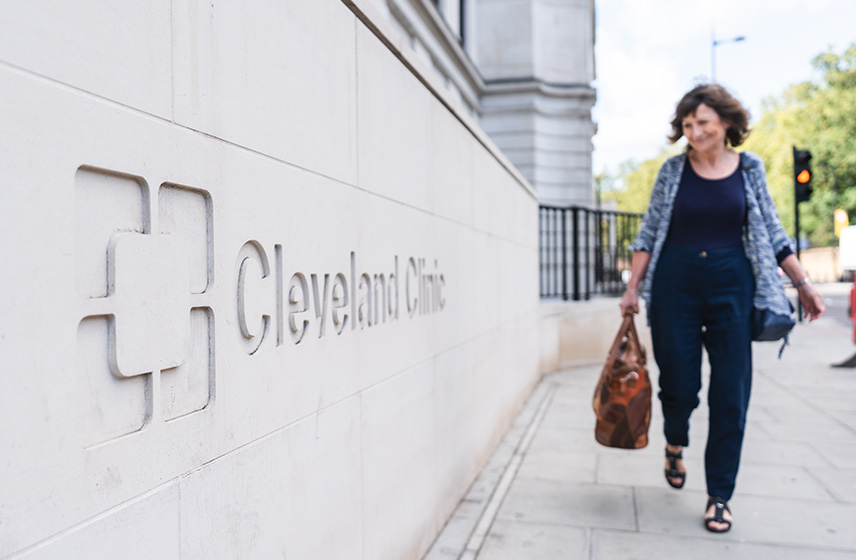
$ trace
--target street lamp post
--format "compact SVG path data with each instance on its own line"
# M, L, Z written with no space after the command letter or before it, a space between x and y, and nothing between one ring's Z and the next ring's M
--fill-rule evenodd
M745 40L745 36L739 36L726 39L715 39L715 33L712 29L711 36L711 82L716 83L716 66L715 51L717 46L728 43L740 42Z

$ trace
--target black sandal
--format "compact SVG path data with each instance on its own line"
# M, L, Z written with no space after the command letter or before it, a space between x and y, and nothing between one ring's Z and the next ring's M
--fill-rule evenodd
M704 520L705 527L708 531L716 533L724 533L730 530L732 525L731 521L724 518L724 512L726 511L731 512L726 500L719 498L709 498L705 511L705 512L713 505L715 505L715 509L713 517L705 517ZM713 523L725 524L726 528L713 528L710 524Z
M666 479L669 485L674 488L679 489L683 488L686 480L686 472L680 472L677 468L677 460L682 458L682 450L677 453L670 452L667 446L665 453L666 458L669 460L669 468L665 469L665 473ZM673 479L677 479L681 482L674 482Z

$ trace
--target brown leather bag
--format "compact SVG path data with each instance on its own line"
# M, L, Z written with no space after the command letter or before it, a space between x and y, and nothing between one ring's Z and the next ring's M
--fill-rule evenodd
M648 442L647 434L650 422L651 412L652 387L646 364L646 352L639 340L631 312L624 316L622 324L613 343L595 389L593 407L597 416L595 439L604 446L628 449L644 448Z

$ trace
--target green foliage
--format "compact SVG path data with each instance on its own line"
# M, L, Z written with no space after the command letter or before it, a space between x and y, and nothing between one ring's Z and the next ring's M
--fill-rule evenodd
M627 161L621 164L617 178L604 178L613 188L603 191L603 200L615 200L620 210L628 212L644 213L647 209L652 189L661 166L668 158L680 152L679 148L671 147L663 150L658 156L638 164L632 161Z
M810 200L800 205L801 230L814 246L835 244L833 217L835 208L844 208L851 217L856 217L856 43L839 55L832 52L823 53L812 60L819 77L816 81L792 85L779 96L765 100L763 116L755 125L747 142L739 148L758 153L766 163L769 187L786 229L793 236L794 222L794 186L792 146L812 152L813 186L814 192ZM616 200L621 211L645 212L657 172L665 159L677 152L677 147L665 150L657 157L638 164L631 162L622 164L618 177L600 177L603 198Z

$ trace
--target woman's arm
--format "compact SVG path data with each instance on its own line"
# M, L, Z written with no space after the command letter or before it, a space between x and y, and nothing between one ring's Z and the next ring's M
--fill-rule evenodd
M640 282L644 279L651 256L650 252L644 251L634 251L631 262L631 276L626 290L620 302L620 306L622 317L629 309L634 313L638 313L638 291Z
M624 295L620 303L622 317L629 309L634 313L638 313L638 292L640 285L644 280L646 273L657 238L658 229L662 226L660 222L662 213L666 205L668 185L671 176L677 175L680 164L686 156L676 156L668 160L661 166L654 184L647 209L642 219L639 232L629 248L633 253L631 263L631 277Z
M811 283L807 275L794 254L786 256L779 265L797 289L800 300L806 312L806 317L811 321L822 316L826 309L822 297L817 291Z

